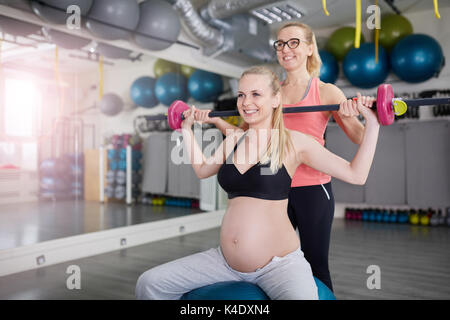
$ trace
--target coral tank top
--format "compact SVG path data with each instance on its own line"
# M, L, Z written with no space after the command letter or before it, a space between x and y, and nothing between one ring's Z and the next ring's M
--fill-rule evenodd
M286 128L302 132L311 136L324 146L325 143L324 134L329 118L326 112L308 112L304 113L296 113L284 114L284 123ZM292 178L291 187L296 187L324 184L331 181L331 177L308 166L301 164L296 170L294 177ZM301 101L295 104L284 104L284 108L304 106L309 106L320 105L319 84L319 78L312 78L307 94Z

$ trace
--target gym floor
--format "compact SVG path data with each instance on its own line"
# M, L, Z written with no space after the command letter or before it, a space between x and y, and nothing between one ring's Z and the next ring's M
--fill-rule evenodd
M98 202L78 201L46 201L4 205L0 205L0 250L38 243L45 241L116 228L188 215L202 212L201 210L181 207L175 207L144 205L139 204L131 206L124 205L123 201L117 202L109 202L104 205Z
M335 219L332 227L330 254L330 267L335 293L338 299L450 299L450 228L405 225ZM219 228L212 229L94 256L6 276L0 277L0 299L134 299L135 284L140 274L154 266L219 245ZM13 227L19 225L50 204L25 204L15 205L9 213L2 210L1 221L1 242L4 247L5 234L16 234L16 242L8 241L9 245L28 243L32 240L43 240L64 234L70 235L133 224L183 215L190 213L187 208L162 208L139 205L132 206L128 213L123 204L107 204L103 220L98 217L100 204L84 203L77 206L68 202L49 212L48 216L31 219L26 230L37 228L34 239L23 239L23 231ZM70 290L66 288L67 268L71 265L79 265L81 273L81 289ZM367 273L367 267L377 265L381 272L381 289L368 289L367 282L372 273ZM95 213L91 219L85 218Z

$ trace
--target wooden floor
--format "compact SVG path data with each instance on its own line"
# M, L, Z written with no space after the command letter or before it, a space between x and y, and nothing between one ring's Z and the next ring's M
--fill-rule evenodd
M330 254L330 268L337 299L450 299L450 227L430 227L351 221L336 219L333 224ZM134 292L136 281L140 274L151 267L219 245L219 228L205 231L100 255L12 275L0 277L0 299L134 299ZM68 265L78 265L81 270L81 290L68 290L65 282L69 276L66 272ZM381 288L369 290L367 286L367 280L370 275L365 272L370 265L377 265L381 271Z

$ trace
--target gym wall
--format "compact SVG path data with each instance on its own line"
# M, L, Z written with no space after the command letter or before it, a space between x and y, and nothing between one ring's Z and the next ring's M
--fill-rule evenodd
M133 119L138 115L164 113L168 108L160 104L151 109L137 108L133 106L129 94L129 89L133 81L142 76L154 77L153 65L157 58L144 56L141 61L134 62L113 60L114 66L104 66L104 92L113 92L121 96L124 101L125 109L119 115L111 117L101 114L98 110L84 114L83 118L86 123L95 123L97 130L97 143L100 144L105 136L133 131ZM342 188L342 193L336 185L336 217L343 217L342 205L348 202L354 204L365 201L381 205L385 204L402 206L410 204L406 190L401 194L391 193L377 194L375 185L379 183L369 180L367 186L363 187L351 186ZM435 17L432 10L404 14L413 24L415 32L426 33L436 39L441 45L444 52L448 52L450 48L450 33L442 31L450 29L450 19L441 19L440 24L431 24L426 22ZM413 95L425 90L440 89L449 89L450 77L450 68L448 64L443 68L439 78L434 78L422 83L412 84L401 81L391 72L385 82L392 84L396 95L409 94ZM392 152L401 139L402 126L395 125L388 129L384 127L379 146L381 151ZM347 151L354 154L351 143L337 136L333 138L333 132L340 134L339 129L331 124L327 133L328 145L331 150L345 157ZM403 186L408 183L400 170L406 164L401 161L413 161L402 154L394 153L392 161L388 161L393 165L384 173L389 176L388 172L395 171L398 175L396 181L390 181L390 185ZM344 76L341 69L336 85L348 96L354 96L357 91L369 95L376 95L376 88L370 89L364 89L353 87ZM98 84L98 76L96 67L90 72L77 75L81 91L85 90L90 86ZM420 108L420 120L432 119L432 108ZM317 37L327 38L336 28L315 30ZM85 106L94 104L98 98L98 94L91 94L82 101ZM443 17L450 16L450 8L444 6L440 11ZM371 41L371 35L364 25L362 29L367 42ZM212 104L203 105L197 102L189 101L200 108L212 108ZM385 135L394 137L390 145L383 143ZM344 145L340 144L339 139L343 140ZM341 193L347 196L339 197ZM348 142L351 146L345 146Z

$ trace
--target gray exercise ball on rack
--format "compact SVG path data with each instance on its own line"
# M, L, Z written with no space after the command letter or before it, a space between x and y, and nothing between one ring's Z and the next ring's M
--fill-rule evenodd
M158 0L149 0L140 3L140 16L139 23L136 29L136 33L134 37L136 44L144 48L151 50L162 50L167 48L177 41L181 29L181 25L177 14L173 7L166 1Z
M139 21L139 6L136 0L95 0L88 15L86 25L87 29L95 36L108 40L126 39L130 37L135 29Z

